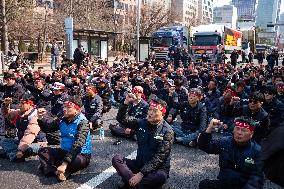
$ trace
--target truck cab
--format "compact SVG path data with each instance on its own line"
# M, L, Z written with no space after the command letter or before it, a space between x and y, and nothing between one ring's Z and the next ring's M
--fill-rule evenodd
M202 58L202 54L206 53L206 54L208 57L208 62L215 62L216 60L216 55L219 49L217 49L223 45L222 41L222 37L220 33L218 32L196 32L193 36L193 44L191 48L192 50L193 58L195 61L196 62L201 62Z
M189 37L188 30L186 27L180 26L174 26L172 27L165 27L159 28L161 29L157 31L152 33L152 39L151 48L155 51L156 55L156 59L161 60L168 60L169 58L168 54L172 52L172 51L176 52L176 51L179 47L179 49L188 48L189 42Z

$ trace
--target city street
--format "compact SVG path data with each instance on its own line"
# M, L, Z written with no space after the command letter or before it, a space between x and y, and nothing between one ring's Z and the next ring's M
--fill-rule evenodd
M152 189L165 183L161 189L245 189L284 189L284 10L284 0L63 0L37 0L29 1L1 0L0 5L0 181L0 189L116 189L121 188ZM121 136L137 137L139 147L134 139L114 137L111 133ZM60 133L50 137L44 133L52 132L60 128ZM137 159L134 164L120 158L118 154L129 159ZM112 123L117 125L116 116L123 128L109 127ZM169 178L165 184L169 164L169 154L171 154ZM122 181L116 170L122 177L127 186L122 188ZM220 154L221 156L209 154L204 152ZM51 174L55 174L47 177L42 173ZM132 119L144 119L137 122ZM212 138L221 140L212 142ZM41 148L45 146L57 149ZM69 172L76 172L69 177ZM118 105L122 105L119 113ZM173 139L176 143L171 146Z
M52 177L46 178L41 174L37 168L39 164L38 160L35 158L29 160L23 163L10 163L8 160L0 159L0 175L1 189L43 189L41 188L50 189L88 189L92 188L101 189L116 189L116 183L120 180L118 175L111 168L111 159L116 154L121 154L125 156L130 156L135 157L133 153L136 149L136 145L135 142L128 140L123 140L121 144L117 146L112 143L118 139L111 136L108 129L107 130L109 124L114 122L117 110L113 109L104 116L104 126L106 130L106 137L104 141L100 141L98 136L93 136L93 144L94 150L90 166L86 169L76 174L71 176L70 180L62 183L57 182L56 178ZM173 189L198 189L198 184L201 180L206 178L213 179L217 177L218 171L218 156L214 155L209 155L199 150L175 144L172 152L171 169L169 181L168 185ZM279 189L281 188L267 181L264 189Z

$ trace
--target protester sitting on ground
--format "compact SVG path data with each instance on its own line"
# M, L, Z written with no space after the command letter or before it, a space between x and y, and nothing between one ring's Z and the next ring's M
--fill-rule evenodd
M89 124L87 119L81 112L82 103L80 97L72 97L68 99L70 100L64 102L64 116L62 119L58 118L48 125L42 120L42 116L43 116L45 112L40 112L38 121L39 125L44 132L51 132L55 131L60 130L61 136L60 148L45 147L39 150L40 169L45 176L56 174L59 181L64 181L73 173L85 168L89 165L91 157L92 149L92 144Z
M54 82L53 86L52 87L52 93L50 93L46 96L42 96L43 100L48 101L50 101L51 107L50 112L48 109L48 113L46 113L43 119L48 123L54 119L59 118L59 119L63 117L63 104L69 97L65 90L65 85L62 83L58 82ZM60 136L59 132L54 132L52 133L47 133L47 139L49 144L54 145L58 145L60 142Z
M143 96L143 88L140 86L135 86L132 90L132 92L134 99L129 105L126 113L128 117L128 119L145 119L147 116L147 114L149 107L148 103L142 98ZM124 125L120 124L115 125L111 124L109 128L111 132L114 136L127 137L127 138L132 137L135 135L135 131L130 128L128 128Z
M284 105L281 101L277 99L276 95L277 93L275 87L270 85L271 86L266 86L264 90L265 101L263 105L263 109L267 112L269 116L270 124L269 131L270 131L280 126L284 126Z
M95 131L103 125L102 119L103 105L103 101L101 97L97 94L97 90L95 86L91 84L86 87L86 93L82 98L82 102L84 106L84 112L87 119L89 120L90 124L91 131Z
M1 141L0 145L3 149L0 155L3 157L7 157L11 161L15 161L19 162L21 161L25 161L25 158L33 155L37 155L39 148L47 145L47 141L44 133L41 132L37 120L37 109L35 108L35 104L33 96L29 94L24 94L22 97L19 109L11 109L12 98L4 98L4 104L2 108L3 113L7 120L15 120L15 125L17 129L17 139L11 138L7 138Z
M173 109L172 110L168 116L167 121L171 122L173 117L175 117L175 114L179 114L181 118L181 123L175 122L171 125L175 133L176 139L176 141L181 143L184 145L193 147L196 146L196 141L199 134L205 127L206 129L207 119L207 112L206 108L202 103L201 105L200 101L202 94L200 90L195 88L190 90L188 94L188 101L182 103Z
M120 188L126 187L133 188L159 188L164 184L169 176L170 166L170 156L174 138L174 134L171 128L163 118L166 112L167 105L164 101L157 99L151 101L147 117L143 119L134 119L130 120L126 118L127 107L136 99L133 94L128 94L124 103L120 108L118 112L117 119L120 123L136 131L138 147L137 152L137 156L135 160L126 159L120 155L113 156L112 164L122 178L122 182L118 184Z
M17 77L15 73L11 72L5 72L3 77L5 84L1 83L0 86L0 93L2 93L2 97L5 98L10 98L12 99L11 108L14 109L18 109L20 104L20 100L25 92L25 91L21 84L17 83ZM12 138L16 137L16 133L15 122L14 120L10 121L6 119L5 119L3 115L0 115L0 116L4 121L3 120L4 124L0 127L2 127L1 129L4 135L8 138Z
M207 129L201 133L198 140L198 144L199 148L209 154L219 154L219 161L220 171L218 175L217 180L211 180L207 179L203 180L199 183L199 189L238 189L242 188L257 189L262 189L264 182L264 176L262 171L261 152L261 147L255 142L252 139L256 125L255 121L247 117L237 117L234 122L235 128L234 126L233 136L229 136L223 137L218 140L212 139L212 132L215 128L220 127L220 120L212 119L209 124Z
M256 142L260 144L261 140L266 137L268 133L270 124L270 121L268 113L262 107L265 100L264 94L260 92L253 92L249 97L249 105L245 105L241 106L240 103L239 99L233 103L234 108L233 109L233 113L236 117L241 116L246 116L251 118L255 120L254 121L258 122L258 125L256 126L253 138Z

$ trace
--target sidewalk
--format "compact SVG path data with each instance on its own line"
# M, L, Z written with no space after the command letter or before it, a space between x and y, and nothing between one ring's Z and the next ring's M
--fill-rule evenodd
M39 67L43 67L45 71L47 74L51 74L52 73L51 64L48 62L45 62L41 63L36 63L34 69L35 70L39 69L37 68ZM108 59L108 63L111 67L113 63L113 62L115 59L115 57L109 57ZM61 64L58 64L59 67Z

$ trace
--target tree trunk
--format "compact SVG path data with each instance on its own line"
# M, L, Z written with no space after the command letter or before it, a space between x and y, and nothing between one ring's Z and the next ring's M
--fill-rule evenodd
M3 26L2 24L2 29L1 34L2 32L2 37L1 48L5 55L9 54L8 53L9 44L8 43L8 30L6 14L6 4L5 0L1 0L2 9L1 10L2 22Z

